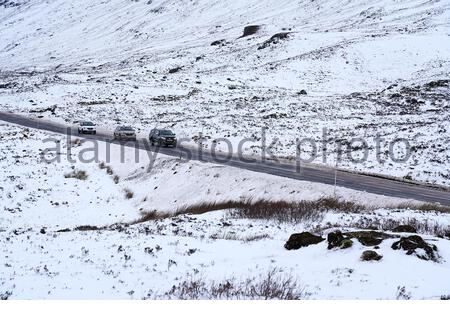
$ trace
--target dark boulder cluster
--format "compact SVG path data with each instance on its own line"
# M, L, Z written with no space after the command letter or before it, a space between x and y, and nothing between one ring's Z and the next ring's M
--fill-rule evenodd
M0 0L0 7L2 6L6 8L17 7L19 7L22 3L17 1L5 0Z
M392 249L397 250L401 249L405 251L407 255L414 255L423 260L431 260L436 262L438 261L437 248L434 244L429 244L421 237L417 235L412 235L414 236L401 237L399 241L394 242L392 245Z
M266 48L272 45L275 45L279 43L280 41L288 39L290 34L289 32L282 32L280 33L274 34L271 38L262 43L258 48L258 50L261 50Z
M222 46L226 44L226 40L225 39L222 39L214 41L211 43L211 46Z
M336 249L344 249L352 247L354 239L355 239L364 246L379 249L379 245L386 239L400 239L392 244L392 249L397 250L405 250L407 255L414 255L423 260L429 260L437 262L439 258L437 251L437 247L433 244L429 244L418 235L414 235L403 237L399 235L386 233L381 231L373 230L367 230L348 232L343 233L340 229L330 232L327 236L328 250ZM311 245L320 243L325 240L323 237L307 232L303 232L291 235L285 245L286 250L294 250ZM362 253L361 258L362 261L379 261L383 257L373 250L367 250ZM416 229L412 226L408 225L401 225L391 230L393 233L398 232L415 233Z
M384 239L390 237L390 236L384 233L375 231L363 231L342 233L340 230L336 230L336 231L329 233L327 238L328 240L328 249L338 248L336 247L342 248L346 240L349 240L355 238L364 246L376 246L380 244Z

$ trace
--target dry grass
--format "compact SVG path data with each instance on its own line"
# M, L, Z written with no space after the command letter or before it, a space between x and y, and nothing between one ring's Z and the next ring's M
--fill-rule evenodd
M219 210L223 210L239 208L252 205L250 200L245 200L243 201L237 201L215 202L206 202L200 203L195 205L182 207L177 209L174 215L183 214L191 214L196 215Z
M270 220L281 222L298 223L308 221L322 221L324 213L331 210L345 212L358 213L367 210L365 207L352 202L345 201L341 201L331 198L323 198L316 201L308 201L292 202L278 201L274 202L266 201L260 201L236 208L231 209L229 212L230 217L235 218Z
M292 276L283 274L279 269L272 269L265 275L255 278L250 278L239 282L236 278L231 278L218 282L213 281L207 282L200 278L194 278L189 276L177 285L175 285L161 297L155 298L162 298L188 300L210 299L219 300L237 300L241 299L260 300L299 300L306 296L304 290Z
M337 210L335 211L358 213L368 209L367 208L352 202L338 200L330 198L324 198L314 201L287 202L283 201L272 201L262 200L253 202L248 200L217 202L205 202L195 205L182 207L171 213L166 212L146 211L141 213L142 218L131 223L133 224L185 214L197 215L219 210L228 210L228 215L233 218L257 219L296 223L306 221L321 221L325 212L329 210Z
M74 170L73 172L65 174L64 177L67 178L74 178L80 180L86 180L88 178L88 174L83 170Z
M165 213L160 213L155 210L151 211L142 211L141 214L141 218L130 223L128 224L131 225L137 224L149 221L159 220L168 218L173 216L173 215Z
M208 212L219 210L229 210L229 217L236 218L256 219L269 220L275 220L281 222L295 222L321 220L324 212L331 210L346 212L359 213L368 209L353 202L342 201L332 198L322 198L315 201L306 201L294 202L261 200L253 202L250 200L218 202L206 202L191 206L182 207L177 210L175 215L182 214L202 214Z
M430 212L450 213L450 207L432 203L426 203L422 204L403 204L396 207L396 209L407 209L419 211Z
M111 167L110 166L106 166L106 171L108 175L113 175L114 173Z
M124 189L125 194L125 198L128 199L132 199L134 197L134 193L130 190L128 189Z
M114 173L112 168L110 167L112 166L106 165L106 163L102 161L102 162L99 163L99 168L103 170L104 169L106 169L107 174L109 175L113 175Z

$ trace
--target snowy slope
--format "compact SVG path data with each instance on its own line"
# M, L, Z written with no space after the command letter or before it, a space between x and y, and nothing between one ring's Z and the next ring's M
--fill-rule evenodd
M97 161L81 161L95 158L94 154L88 150L94 146L87 141L80 145L74 143L68 153L65 137L55 134L49 134L0 123L0 200L1 204L0 229L26 228L37 225L48 228L70 228L80 225L93 225L100 226L122 222L127 223L139 219L143 211L150 212L154 210L165 213L172 213L181 208L205 202L217 202L244 199L284 200L288 201L313 200L333 195L333 190L326 185L288 179L250 172L224 166L182 161L161 155L148 155L145 151L141 151L137 162L134 149L128 147L122 153L119 145L111 145L110 161L107 160L105 143L99 143ZM419 202L370 194L338 187L337 194L344 199L358 202L362 204L371 203L377 207ZM41 154L44 150L55 148L55 141L61 141L60 162L47 162L55 158L55 152L45 152L44 162ZM85 171L88 179L65 178L65 175L75 171ZM132 199L126 199L126 193L129 189L133 194ZM149 172L147 167L151 160L155 162ZM105 163L104 169L99 167L101 162ZM116 175L119 181L113 181Z
M170 126L182 136L193 138L201 131L210 138L209 145L217 138L230 138L235 147L241 138L260 138L262 127L268 127L268 140L277 137L280 141L274 145L274 153L286 157L295 155L295 139L308 137L320 142L323 128L330 130L330 148L326 151L327 159L317 158L315 162L327 165L335 164L334 141L365 138L371 148L367 162L355 163L345 156L339 165L348 169L394 176L450 186L449 78L450 62L449 32L450 8L448 1L408 0L353 1L349 0L285 1L264 0L226 1L144 1L120 0L100 1L26 0L7 2L19 4L3 6L0 12L0 109L26 113L57 105L54 115L48 112L44 116L70 122L88 118L111 129L116 123L128 123L146 131L154 125ZM377 155L386 156L390 142L398 138L408 138L413 148L412 156L405 165L386 159L377 162ZM254 35L240 38L246 25L258 25L262 28ZM289 32L288 38L263 46L271 37L279 32ZM374 150L374 139L378 134L387 140L380 152ZM256 142L248 144L247 152L260 153L261 145ZM436 87L429 84L439 80L445 80ZM224 40L218 45L210 45L217 40ZM169 73L171 69L179 67L180 71ZM300 90L306 90L307 95L299 95Z
M247 172L228 167L195 162L185 163L162 155L156 159L154 168L149 172L145 168L148 162L144 151L140 162L134 162L134 151L126 149L124 163L119 163L118 146L112 146L112 161L101 168L98 163L80 163L81 148L75 140L70 153L75 162L68 162L65 140L62 136L0 123L0 260L0 298L5 299L108 299L180 298L170 290L186 280L247 282L256 283L274 269L276 277L295 279L304 299L438 299L449 294L450 240L436 236L435 230L450 228L450 217L448 213L376 207L395 206L405 201L338 188L339 198L375 207L367 212L347 213L332 210L297 223L266 220L251 220L234 217L227 211L215 211L200 215L184 215L127 226L115 223L133 221L140 217L141 210L171 212L188 205L246 198L289 201L314 200L332 194L328 186ZM337 228L344 230L357 230L358 226L373 226L384 222L401 224L410 223L411 219L428 228L421 230L421 237L438 247L439 261L424 261L414 256L390 249L394 239L387 239L376 250L384 256L380 262L360 261L360 254L369 248L355 241L351 248L327 250L326 242L289 252L282 246L293 232L310 231L324 235ZM41 158L41 151L54 147L53 142L45 142L49 138L62 141L61 163L48 163ZM87 180L63 177L75 169L87 171ZM131 199L124 197L126 188L134 193ZM106 225L112 227L106 229L92 230ZM88 226L83 230L72 230L80 226ZM106 160L100 151L99 162ZM91 158L91 154L83 154L83 159ZM106 166L111 166L112 174L108 174ZM118 184L114 183L113 176L118 175ZM45 152L47 161L52 154Z

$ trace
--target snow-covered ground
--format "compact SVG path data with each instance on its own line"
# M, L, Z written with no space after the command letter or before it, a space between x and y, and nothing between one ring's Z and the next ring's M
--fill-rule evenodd
M398 298L437 299L450 293L450 240L434 236L431 228L422 231L424 240L437 246L439 258L437 262L422 260L401 250L392 250L391 245L396 239L385 239L376 251L383 255L382 261L366 262L360 260L361 253L369 248L355 240L352 248L327 250L326 241L297 250L288 251L283 246L292 233L309 231L326 236L329 232L338 228L344 231L395 220L398 224L414 221L446 228L450 226L449 213L427 212L393 208L406 201L341 189L337 191L339 198L370 206L370 210L360 213L329 211L297 223L237 218L226 210L209 212L201 215L183 215L131 225L121 224L139 219L143 211L174 212L185 206L206 202L246 199L284 200L289 201L313 200L332 195L332 189L324 185L298 181L196 162L183 163L174 158L159 155L150 171L146 152L140 152L140 161L135 162L133 149L126 149L124 164L119 161L119 146L111 146L111 161L101 164L106 158L102 151L97 162L81 163L80 158L88 159L91 153L84 153L89 143L70 142L72 163L67 158L67 149L61 149L61 162L49 163L41 159L40 153L54 145L46 139L60 140L63 147L67 145L62 136L0 123L0 201L1 205L0 226L1 259L0 272L0 297L13 299L28 298L56 299L75 298L133 298L178 298L180 285L185 281L226 283L227 279L233 283L257 282L270 272L281 279L294 278L303 298L360 299L367 298L394 299ZM86 172L85 181L64 176L75 171ZM87 231L75 231L78 226L90 226ZM45 151L47 161L56 154ZM133 192L132 197L127 199L126 192ZM99 151L106 148L99 142ZM104 229L91 230L103 226L110 226Z
M328 0L304 1L273 0L219 1L202 0L196 1L159 0L147 1L117 0L102 1L23 0L2 2L0 14L0 109L34 116L38 115L70 123L83 119L90 119L111 130L117 123L129 123L144 132L157 125L171 128L194 142L201 131L206 138L205 145L211 147L218 138L230 138L234 149L242 138L256 139L245 144L247 153L261 153L261 129L267 127L267 141L279 140L273 147L273 153L287 158L295 156L295 138L311 138L318 143L318 156L315 163L335 165L335 142L340 141L354 152L355 159L361 155L358 144L348 147L348 140L362 137L369 144L367 160L357 164L345 156L339 165L348 169L387 175L450 186L450 134L449 91L450 49L449 45L450 5L446 0L362 1ZM413 155L404 163L398 163L388 156L389 144L399 138L409 139ZM260 29L253 35L242 37L244 26L259 25ZM287 38L264 45L271 37L281 32L289 32ZM330 144L324 152L321 143L324 127L329 131L326 141ZM375 140L378 135L385 140L377 150ZM210 44L221 39L219 46ZM311 149L305 144L305 152ZM225 149L223 142L218 148Z

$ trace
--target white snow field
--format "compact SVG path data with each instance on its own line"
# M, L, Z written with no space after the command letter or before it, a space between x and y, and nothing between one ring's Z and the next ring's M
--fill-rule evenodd
M184 207L206 202L247 199L258 200L313 201L332 195L330 188L320 184L297 181L192 161L185 163L175 158L157 156L152 169L148 170L149 161L145 152L140 152L140 160L136 163L134 149L125 149L124 163L120 162L120 146L111 145L111 161L106 163L105 144L99 143L98 162L81 163L80 159L90 159L94 153L87 151L90 142L74 139L70 141L71 149L67 151L67 143L63 136L0 123L0 201L1 205L0 226L0 298L5 299L136 299L222 298L261 299L265 294L216 296L206 289L213 284L234 288L256 285L271 275L272 281L283 284L286 291L292 288L295 299L438 299L450 295L450 241L441 235L437 238L438 230L450 230L450 213L414 209L418 203L412 202L395 209L405 201L338 188L339 199L370 206L368 210L353 213L330 210L300 221L284 221L242 218L225 209L198 215L181 215L129 225L125 223L138 220L144 212L172 213ZM375 251L384 256L380 261L360 261L361 252L370 249L356 240L351 248L327 250L327 241L295 250L285 250L284 244L292 233L308 231L325 236L335 230L350 231L369 226L413 223L423 226L419 233L427 242L437 246L436 261L426 261L390 247L398 238L384 240ZM46 150L54 147L54 141L61 141L60 163L48 162L59 153ZM77 178L67 175L78 171Z
M247 153L261 153L261 129L267 127L267 141L278 139L272 148L274 154L288 158L295 156L295 138L311 138L318 143L316 163L335 165L335 143L339 142L358 159L362 154L359 142L350 143L352 138L364 138L368 145L367 161L355 162L345 155L338 165L343 168L450 186L450 126L449 97L450 49L449 45L450 5L447 0L380 0L376 1L326 0L305 1L271 0L220 1L130 0L35 0L11 1L0 1L0 110L40 116L70 123L87 118L111 130L117 123L129 123L144 132L157 125L171 128L194 143L200 131L206 138L205 145L211 147L218 138L230 138L235 150L240 139L249 138L256 140L245 144ZM412 154L404 164L388 156L389 144L400 138L409 140ZM243 37L244 26L260 25L255 34ZM325 151L321 143L324 127L328 130ZM393 149L397 156L405 154L401 144ZM377 135L385 140L376 148ZM310 145L303 145L304 152L311 152ZM225 143L218 143L218 149L226 149Z
M202 133L204 147L228 151L223 138L230 140L234 152L242 139L253 139L245 143L245 153L257 156L262 152L263 129L273 154L289 162L296 154L296 138L311 138L317 145L315 164L335 166L338 143L356 159L368 152L366 161L352 161L346 152L336 165L345 169L385 175L450 187L450 2L446 0L276 0L0 0L0 110L76 125L79 120L91 120L107 131L119 124L133 125L142 138L155 126L170 128L194 146ZM134 149L111 145L109 161L106 143L98 142L96 159L90 142L0 122L0 299L450 299L450 209L340 188L335 191L330 186L255 173L228 167L138 152L137 162ZM296 249L290 235L305 232L315 234L311 241L323 241ZM303 206L295 220L273 214L282 204ZM244 215L250 204L255 205L262 201L274 212L264 217ZM408 153L402 144L392 144L399 139L407 139L412 155L402 163L395 160ZM360 258L365 250L375 250L374 261L364 261ZM351 238L332 246L338 230ZM240 209L219 208L231 201L244 206ZM399 232L393 228L404 225L418 232ZM313 152L314 146L302 144L302 154ZM48 150L59 140L61 149Z

